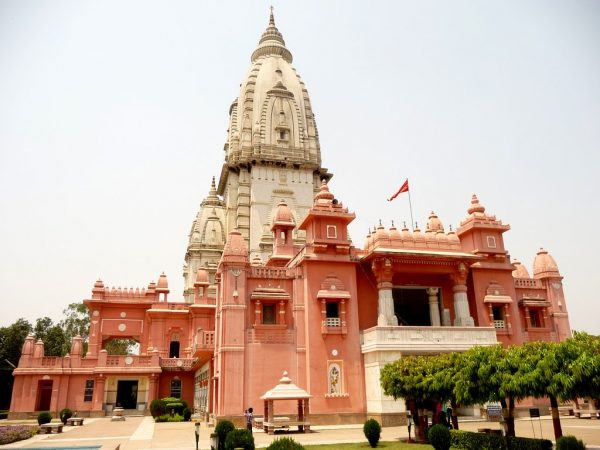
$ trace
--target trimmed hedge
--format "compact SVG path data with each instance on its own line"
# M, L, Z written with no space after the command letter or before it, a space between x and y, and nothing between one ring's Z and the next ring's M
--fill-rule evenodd
M63 424L65 425L67 424L67 420L73 416L73 412L72 410L68 408L65 408L61 410L59 414L59 417Z
M437 424L428 429L428 438L430 443L434 448L436 450L449 450L451 445L451 440L450 433L447 426L441 424Z
M281 437L283 438L278 438L273 441L265 450L303 450L306 448L289 437Z
M51 422L53 417L51 413L49 412L40 412L37 417L37 421L39 425L45 424Z
M558 439L556 443L556 450L585 450L586 447L582 440L577 439L575 436L565 435Z
M8 425L6 426L0 426L0 445L3 445L30 438L37 433L37 427L33 426L23 425Z
M234 450L237 448L242 448L245 450L255 450L254 438L252 434L249 430L244 428L245 429L235 429L229 432L225 440L225 450Z
M166 398L152 400L150 404L150 410L152 417L156 418L166 414L170 414L172 410L176 415L184 415L184 410L188 408L188 405L186 401L181 399L170 397L164 397Z
M223 420L218 422L215 428L215 432L218 436L218 450L225 450L225 443L227 436L231 431L235 430L235 426L231 421L227 420Z
M545 439L535 439L519 437L507 437L495 435L457 430L450 430L451 440L451 446L468 450L552 450L552 441Z
M378 444L380 438L381 432L381 426L376 419L368 419L363 426L363 432L369 443L372 448L376 448Z
M159 423L160 422L180 422L184 421L184 417L178 414L174 414L172 417L170 413L168 414L164 414L159 416L155 418L155 422Z

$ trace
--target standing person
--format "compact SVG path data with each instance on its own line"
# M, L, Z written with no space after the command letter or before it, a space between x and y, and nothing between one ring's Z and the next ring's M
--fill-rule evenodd
M251 406L245 413L246 421L246 425L248 430L252 433L253 411L253 409Z

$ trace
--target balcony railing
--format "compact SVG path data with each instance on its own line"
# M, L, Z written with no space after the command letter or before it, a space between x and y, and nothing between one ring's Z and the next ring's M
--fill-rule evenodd
M327 327L340 327L341 325L341 319L338 317L327 317L324 321L324 325Z
M105 367L133 368L144 367L152 367L152 356L125 355L107 355L106 360Z
M195 358L160 358L160 365L163 370L173 371L182 370L191 370L194 364Z
M494 328L499 329L505 329L506 327L505 321L503 320L494 320L493 323Z
M384 327L375 327L365 330L362 334L362 352L367 353L379 351L394 351L406 354L418 354L438 352L464 351L476 345L492 345L497 343L496 330L492 327L445 327L388 326Z
M201 334L199 338L199 342L194 343L193 352L205 350L214 350L215 335L215 331L206 331Z

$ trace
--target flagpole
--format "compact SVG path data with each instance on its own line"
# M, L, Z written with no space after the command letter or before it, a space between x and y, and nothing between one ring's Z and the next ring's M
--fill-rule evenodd
M411 228L414 233L414 224L412 208L412 204L411 200L410 189L406 192L408 192L409 202L410 211L411 219Z

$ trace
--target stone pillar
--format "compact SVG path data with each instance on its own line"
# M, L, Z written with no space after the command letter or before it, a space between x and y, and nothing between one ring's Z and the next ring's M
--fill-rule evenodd
M427 288L427 293L429 297L429 308L430 322L431 326L440 326L441 324L439 308L438 296L439 288Z
M157 382L157 375L155 374L150 374L149 376L149 380L148 397L147 399L148 409L150 404L155 398L156 400Z
M467 295L467 286L463 284L457 284L453 287L454 299L455 319L454 326L474 326L474 321L470 314Z
M378 283L378 319L377 326L397 326L398 324L397 318L394 313L394 305L392 293L392 283L386 281Z
M304 432L309 432L310 430L310 416L309 403L309 399L307 398L308 399L304 399L304 421L309 422L309 425L305 425L304 428Z
M94 392L93 396L94 400L93 411L103 411L104 407L105 382L106 380L103 374L98 375L95 380Z
M274 412L273 410L274 404L273 400L268 400L268 414L267 421L272 425L269 425L267 430L268 434L274 434L274 428L272 424L273 424L274 420Z

